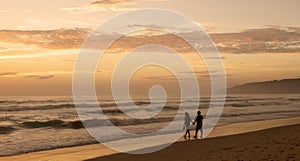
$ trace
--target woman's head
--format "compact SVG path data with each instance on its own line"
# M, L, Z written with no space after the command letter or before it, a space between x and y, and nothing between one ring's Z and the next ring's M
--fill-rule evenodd
M185 116L189 116L189 113L187 112L185 112Z

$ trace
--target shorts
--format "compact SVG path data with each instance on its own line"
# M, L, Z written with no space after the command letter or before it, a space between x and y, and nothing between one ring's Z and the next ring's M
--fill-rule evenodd
M196 131L201 130L202 126L202 123L201 125L197 125L196 127Z

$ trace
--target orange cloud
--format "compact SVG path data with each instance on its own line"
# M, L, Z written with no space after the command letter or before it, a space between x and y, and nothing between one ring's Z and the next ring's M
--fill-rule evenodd
M23 77L30 78L37 79L41 80L54 78L56 76L54 75L28 75Z
M221 53L293 53L300 52L300 28L294 27L281 28L269 27L270 28L252 29L234 33L213 33L209 34ZM90 29L77 28L75 29L40 30L0 30L0 42L9 43L32 45L47 49L79 49L86 38L91 31ZM165 45L181 52L189 52L193 49L174 35L166 33L155 34L151 34L151 32L145 32L141 34L123 36L123 37L112 45L110 53L119 53L134 49L138 46L155 43ZM187 32L183 33L178 33L179 36L183 34L192 38L198 35L198 33L192 32ZM112 36L108 34L101 36L101 41L97 43L110 40ZM147 26L134 25L126 27L139 27L146 28L150 26ZM154 27L159 30L159 26L151 26L152 29Z
M127 0L98 0L100 1L95 1L88 3L91 5L113 5L122 3L126 3L129 1Z
M296 52L300 52L300 28L291 28L270 28L254 29L246 30L242 32L238 33L230 33L212 34L210 35L216 44L218 48L221 52L232 53L275 53Z
M28 45L35 45L42 48L57 49L67 49L80 48L80 47L82 43L90 32L92 30L88 29L81 28L77 28L75 29L67 29L45 30L0 30L0 42L13 43L22 43Z
M17 72L2 72L4 73L0 73L0 76L13 76L17 75Z

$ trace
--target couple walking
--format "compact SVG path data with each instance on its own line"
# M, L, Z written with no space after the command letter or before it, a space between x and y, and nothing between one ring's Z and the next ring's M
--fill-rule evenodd
M194 138L197 139L198 132L200 129L201 134L200 135L201 140L203 137L203 127L202 129L203 116L201 115L201 111L199 111L198 110L197 115L194 120L193 122L188 112L185 112L185 116L184 127L183 127L186 131L184 137L186 140L186 136L188 133L188 137L190 140L190 123L193 123L193 126L196 122L196 130Z

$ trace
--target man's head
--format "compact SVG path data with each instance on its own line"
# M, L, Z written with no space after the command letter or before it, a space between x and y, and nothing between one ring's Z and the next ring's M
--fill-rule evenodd
M198 111L197 114L200 115L201 115L201 111Z

